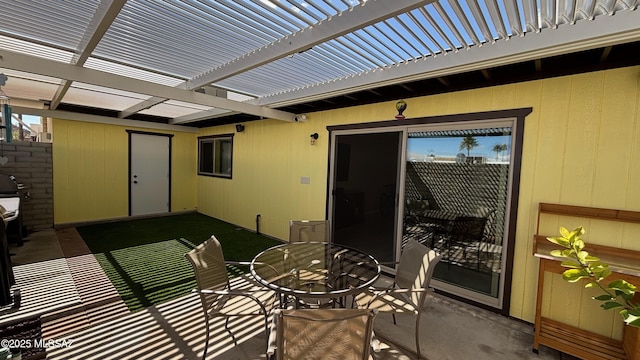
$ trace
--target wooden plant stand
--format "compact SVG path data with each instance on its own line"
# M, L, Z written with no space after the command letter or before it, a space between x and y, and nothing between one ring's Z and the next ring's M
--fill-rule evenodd
M566 205L556 204L540 203L538 211L538 222L533 247L533 254L540 259L538 279L534 342L533 351L537 354L540 344L586 360L619 359L640 360L638 336L636 332L632 344L627 344L627 338L631 339L634 335L625 333L625 342L606 337L559 322L542 316L542 304L545 272L561 273L567 269L561 266L561 260L551 256L548 252L559 247L549 242L544 235L539 235L540 215L549 214L614 221L634 223L640 223L640 212ZM599 257L603 262L608 263L613 273L607 280L623 279L636 285L640 283L640 251L636 251L605 246L588 244L585 248L591 255Z

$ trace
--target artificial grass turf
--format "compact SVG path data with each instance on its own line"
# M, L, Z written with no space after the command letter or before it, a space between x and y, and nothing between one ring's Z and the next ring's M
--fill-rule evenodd
M78 231L130 310L134 311L166 301L186 294L196 287L193 271L184 254L213 235L220 241L226 260L251 260L259 251L282 243L278 240L269 238L216 219L196 213L178 215L107 223L77 227ZM236 276L245 272L247 268L229 267L230 276Z

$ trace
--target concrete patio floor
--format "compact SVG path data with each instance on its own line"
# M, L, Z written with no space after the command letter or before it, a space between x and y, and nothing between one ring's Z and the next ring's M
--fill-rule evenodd
M197 359L201 357L204 343L204 328L199 300L196 295L191 294L133 313L129 312L93 256L73 229L62 229L57 231L49 230L31 234L23 247L10 247L18 285L23 294L22 306L18 309L0 308L0 323L35 314L41 314L43 339L65 340L64 346L47 349L47 359ZM510 360L515 359L559 359L567 360L575 358L541 346L539 354L532 353L533 325L502 316L435 294L429 299L428 309L421 321L421 345L423 358L431 360L464 359ZM220 322L213 322L207 359L264 359L266 339L262 321L258 318L248 321L244 318L230 323L237 340L236 347ZM382 343L380 352L373 354L373 359L415 359L414 317L397 316L397 325L392 324L391 315L381 314L375 320L375 333ZM240 286L251 286L251 282L237 277L234 281Z

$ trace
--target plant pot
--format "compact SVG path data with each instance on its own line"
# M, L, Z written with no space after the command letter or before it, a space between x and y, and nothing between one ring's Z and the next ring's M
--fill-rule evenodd
M640 360L640 328L632 326L626 325L625 324L623 332L623 346L627 356L627 360Z

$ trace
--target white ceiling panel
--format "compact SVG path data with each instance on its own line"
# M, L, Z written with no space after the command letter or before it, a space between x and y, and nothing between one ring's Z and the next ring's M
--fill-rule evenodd
M184 79L180 79L163 75L149 71L117 63L94 58L88 58L85 67L119 75L130 77L136 79L147 81L169 86L177 86L184 82Z
M89 84L78 82L73 82L72 88L88 90L96 92L109 94L141 100L145 100L149 98L149 96L143 94L126 91L114 89L106 87Z
M43 75L9 69L0 68L0 73L3 73L9 77L12 81L6 81L8 86L15 78L35 81L53 84L59 84L62 79L54 77Z
M197 113L207 110L206 108L192 104L179 103L177 104L174 102L166 102L155 105L148 109L140 111L141 114L173 118L177 118L182 116L186 116Z
M141 101L142 99L138 96L134 97L118 95L112 92L107 92L92 90L80 87L72 86L68 91L65 97L70 102L77 105L89 107L100 108L111 110L116 110L120 111Z
M202 111L210 109L210 107L205 106L197 104L173 100L169 100L163 103L166 104L181 107L190 108L196 110Z
M5 73L9 76L5 86L2 87L2 91L11 99L36 100L34 101L43 100L48 101L55 93L58 86L58 83L45 82L26 79L16 76L12 76L10 71ZM3 72L1 68L0 72Z

